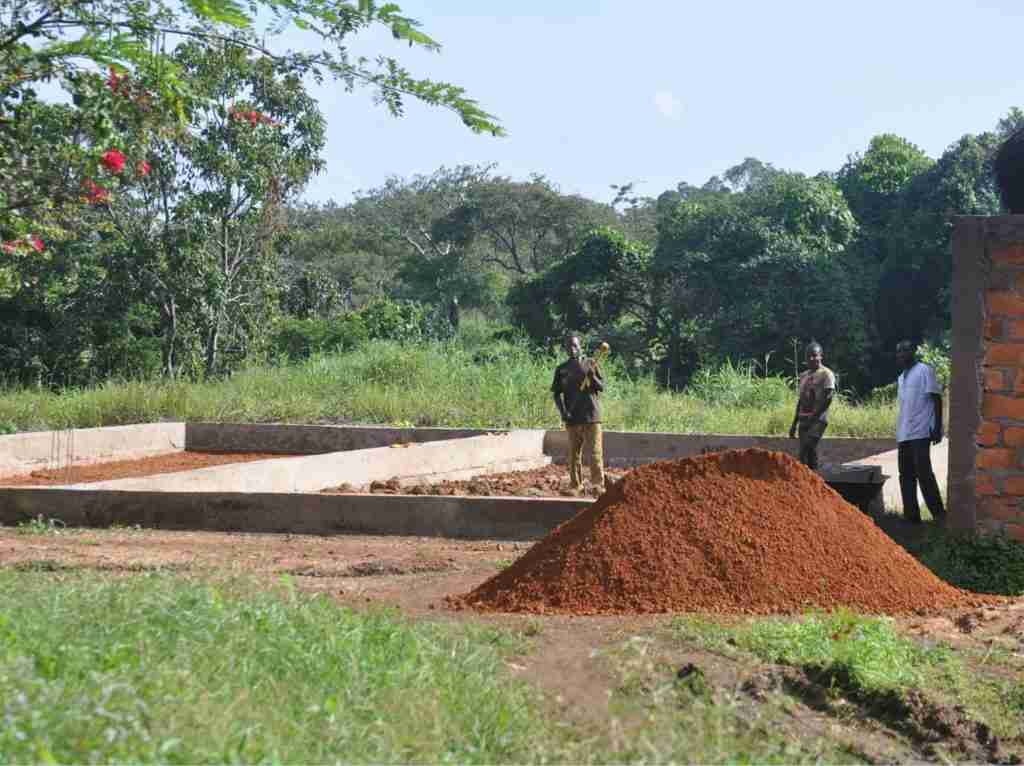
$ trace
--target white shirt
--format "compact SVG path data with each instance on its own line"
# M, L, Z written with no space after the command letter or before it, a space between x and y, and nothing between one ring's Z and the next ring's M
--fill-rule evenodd
M932 394L941 395L942 391L931 366L918 361L914 366L900 374L897 382L899 407L896 434L897 442L929 438L935 423L935 414Z

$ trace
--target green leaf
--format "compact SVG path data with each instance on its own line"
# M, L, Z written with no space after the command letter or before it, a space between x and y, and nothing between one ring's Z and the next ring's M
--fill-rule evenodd
M187 7L200 17L214 22L227 24L239 28L247 28L251 26L252 20L244 11L241 5L233 0L185 0Z

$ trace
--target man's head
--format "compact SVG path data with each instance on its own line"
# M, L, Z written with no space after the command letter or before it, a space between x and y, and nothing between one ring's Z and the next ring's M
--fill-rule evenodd
M579 337L575 335L567 335L564 340L563 347L567 353L572 358L578 358L581 354L581 345Z
M809 369L814 370L819 369L823 361L823 350L821 345L814 340L805 347L805 351L807 362Z
M916 355L916 344L909 340L902 340L896 344L896 358L903 367L908 368L914 363Z

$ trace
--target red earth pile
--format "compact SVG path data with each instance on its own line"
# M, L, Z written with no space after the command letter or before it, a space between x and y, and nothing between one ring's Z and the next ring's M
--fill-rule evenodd
M650 464L630 472L588 508L538 542L519 560L464 596L449 599L453 606L505 612L592 614L626 614L697 611L735 613L781 613L844 606L870 613L921 613L991 602L995 599L963 591L940 580L882 532L869 518L845 501L816 474L784 453L749 449L720 452L682 460Z

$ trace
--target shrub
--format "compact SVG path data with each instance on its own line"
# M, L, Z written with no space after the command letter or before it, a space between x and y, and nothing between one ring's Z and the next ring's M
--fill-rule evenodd
M685 392L712 405L723 405L735 407L772 407L786 403L792 395L789 385L784 378L776 376L759 378L754 375L753 363L733 365L731 361L727 360L716 368L705 367L695 371Z

